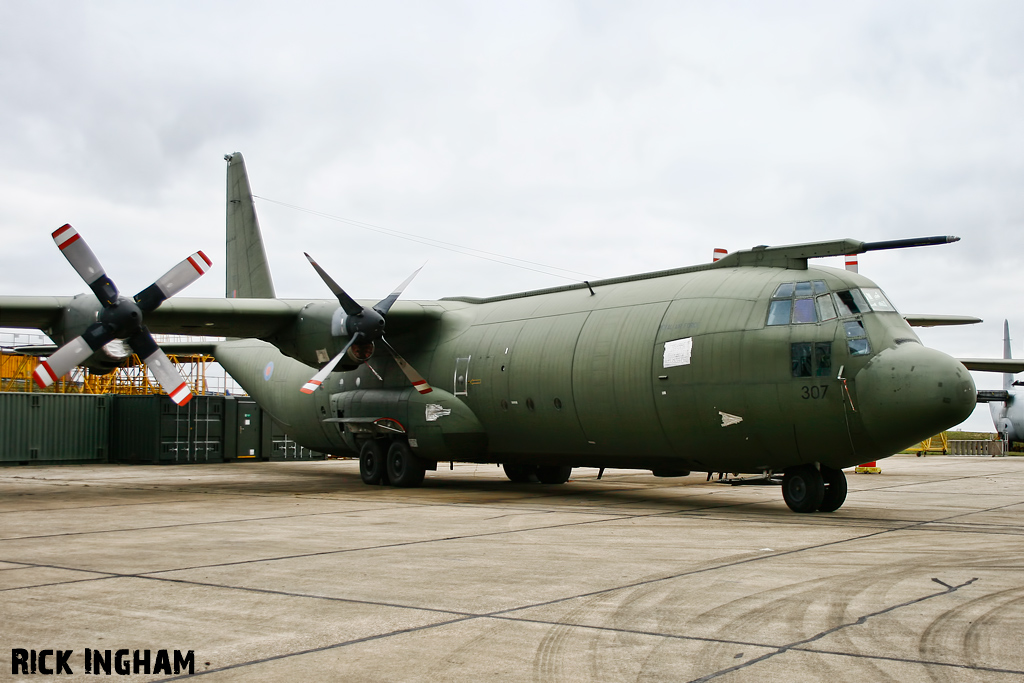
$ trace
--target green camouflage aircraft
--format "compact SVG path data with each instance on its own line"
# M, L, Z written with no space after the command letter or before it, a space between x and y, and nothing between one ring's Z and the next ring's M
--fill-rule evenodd
M488 298L453 297L434 301L398 301L411 277L380 302L356 302L311 258L334 300L283 300L276 297L241 153L228 155L226 299L171 298L211 265L198 251L132 299L121 296L85 242L68 225L54 233L55 242L94 292L73 297L0 297L0 326L41 329L62 347L41 364L35 380L45 386L77 365L108 373L121 361L108 352L110 341L123 340L143 359L175 402L185 403L192 395L149 333L226 336L228 340L189 346L209 353L299 444L323 453L358 454L365 483L417 487L440 460L501 464L512 482L565 483L574 467L650 469L656 476L682 476L694 471L782 475L784 502L796 512L834 511L844 503L847 489L843 468L885 457L966 419L976 406L976 389L968 369L1017 372L1024 362L1008 360L957 360L923 345L910 326L979 322L975 317L900 315L876 284L855 272L809 265L809 259L956 241L945 237L867 243L850 239L738 251L713 263Z

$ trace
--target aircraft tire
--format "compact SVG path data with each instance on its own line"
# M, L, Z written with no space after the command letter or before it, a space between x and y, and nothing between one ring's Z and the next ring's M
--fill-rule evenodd
M832 512L840 508L846 500L848 487L845 473L840 469L835 469L822 466L821 471L825 487L824 495L821 503L817 510L821 512Z
M544 466L536 468L536 475L540 483L549 485L562 484L568 481L571 475L572 468L568 466Z
M370 439L365 441L360 450L359 463L360 475L364 484L371 485L379 485L386 482L386 460L384 450L377 439Z
M396 440L390 446L387 457L387 475L392 486L407 488L417 487L422 484L425 476L425 468L423 462L412 453L408 445L403 440Z
M793 511L799 513L811 513L817 511L820 507L824 498L825 488L822 473L812 465L806 464L785 469L782 486L784 499L788 507Z
M512 483L535 483L538 481L537 474L537 469L535 466L519 464L504 463L502 466L506 476Z

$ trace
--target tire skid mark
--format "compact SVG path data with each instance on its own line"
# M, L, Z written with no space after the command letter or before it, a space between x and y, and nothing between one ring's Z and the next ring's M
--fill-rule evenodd
M690 683L701 683L737 671L741 670L776 656L815 642L844 629L866 623L869 619L886 614L939 597L951 594L976 582L978 578L973 578L963 583L950 586L944 590L932 593L900 603L863 615L852 621L846 622L820 632L810 637L784 645L774 651L737 665L725 668L690 681Z
M1014 587L979 597L945 611L930 623L920 637L918 651L923 659L935 659L939 654L944 659L957 660L972 668L984 666L978 659L985 652L991 652L985 646L988 634L994 632L1001 625L1012 630L1019 619L1024 598L1024 587ZM932 665L926 665L934 681L961 681L956 672Z

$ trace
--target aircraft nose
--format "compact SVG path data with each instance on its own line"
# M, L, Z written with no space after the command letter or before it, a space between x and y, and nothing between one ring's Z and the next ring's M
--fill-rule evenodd
M897 347L884 350L872 359L855 377L856 393L864 429L883 456L894 453L964 421L976 407L977 394L973 378L959 361L938 351L912 342Z

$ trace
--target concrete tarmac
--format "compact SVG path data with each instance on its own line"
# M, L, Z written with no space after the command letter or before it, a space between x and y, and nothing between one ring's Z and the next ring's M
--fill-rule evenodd
M420 490L363 486L356 461L292 462L168 466L11 467L0 471L0 680L43 680L47 677L11 674L12 649L72 649L67 673L47 680L98 680L84 673L84 649L193 650L196 674L209 681L704 681L1021 681L1024 668L1024 458L896 457L880 462L881 475L852 475L847 503L836 513L800 515L787 510L778 486L734 486L705 482L703 475L661 480L645 472L580 470L562 486L511 484L495 466L459 465L430 474ZM118 679L167 680L177 676L140 673Z

